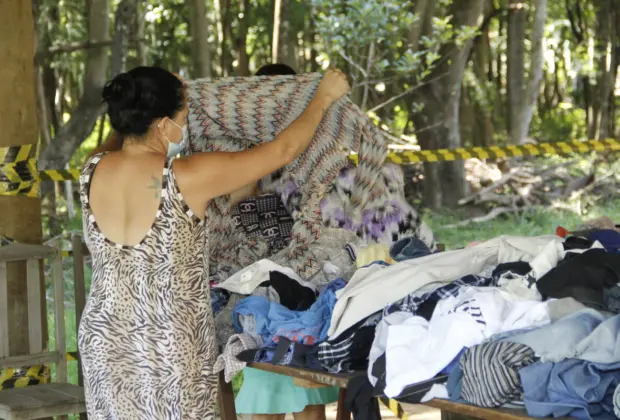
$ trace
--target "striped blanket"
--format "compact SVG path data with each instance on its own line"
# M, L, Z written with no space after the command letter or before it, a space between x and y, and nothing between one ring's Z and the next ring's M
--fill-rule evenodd
M332 106L321 123L309 148L294 162L283 169L276 179L271 178L262 181L262 189L284 195L290 185L294 184L299 201L290 209L294 222L289 246L281 251L278 260L283 260L303 278L309 279L321 269L320 262L310 245L318 240L324 227L321 215L321 203L328 192L336 188L338 175L349 165L348 155L351 150L359 153L359 165L353 172L354 179L348 192L350 205L347 216L354 220L362 221L364 209L372 202L390 195L391 191L382 174L383 163L387 153L387 141L378 128L346 97ZM295 76L207 79L188 82L190 147L187 153L202 151L240 151L262 142L271 141L301 114L315 93L321 76L315 73ZM269 246L264 239L245 235L241 230L235 228L230 200L225 196L212 201L207 211L210 248L210 275L213 282L221 282L235 272L259 259L267 257ZM283 197L283 202L287 204L287 197ZM420 224L416 214L415 223Z

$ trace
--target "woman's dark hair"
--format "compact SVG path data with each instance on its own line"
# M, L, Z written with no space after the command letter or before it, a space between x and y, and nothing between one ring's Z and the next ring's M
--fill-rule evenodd
M103 90L103 99L107 104L112 128L122 135L139 137L145 135L155 120L166 117L172 118L184 107L185 97L183 83L174 75L168 71L157 67L137 67L125 73L120 74L106 84Z
M283 64L275 63L277 64L270 64L262 66L256 73L256 76L264 76L285 75L296 75L296 73L289 65Z

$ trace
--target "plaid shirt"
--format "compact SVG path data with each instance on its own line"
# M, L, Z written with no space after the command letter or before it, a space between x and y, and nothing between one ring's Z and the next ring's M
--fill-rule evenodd
M422 304L427 301L433 300L438 301L442 299L458 295L461 288L465 286L477 287L480 286L489 286L494 284L494 280L490 278L473 275L468 275L451 283L427 293L419 295L414 292L395 304L390 305L385 308L383 314L385 316L397 312L410 312L415 315Z
M318 357L321 365L331 373L350 372L350 364L351 358L350 349L353 343L355 333L361 328L371 326L376 326L382 317L380 311L370 316L364 321L351 328L346 332L335 339L318 344Z

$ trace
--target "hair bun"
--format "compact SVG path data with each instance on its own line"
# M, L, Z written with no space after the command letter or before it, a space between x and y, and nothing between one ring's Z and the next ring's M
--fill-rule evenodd
M105 102L107 102L109 107L123 108L128 107L135 103L136 97L136 86L131 75L127 73L121 73L105 85L103 91L103 98Z

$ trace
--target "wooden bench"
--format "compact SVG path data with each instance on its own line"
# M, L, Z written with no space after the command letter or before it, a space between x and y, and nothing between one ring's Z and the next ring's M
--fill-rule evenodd
M436 399L420 405L440 409L442 420L465 420L472 419L495 420L524 420L531 419L524 410L512 409L492 409L457 403L446 400ZM351 375L333 374L264 363L253 363L251 367L296 378L313 383L341 388L338 403L337 420L350 420L351 415L344 406L344 401L346 397L346 389ZM226 384L220 375L220 388L224 391L220 398L220 412L221 420L236 420L237 416L234 404L234 398L231 384ZM416 405L399 403L403 413L412 414L416 412Z
M0 418L7 420L37 419L58 416L65 419L68 414L85 412L85 399L82 386L67 384L67 369L64 309L64 285L61 249L38 245L12 244L0 247L0 369L46 364L56 364L56 382L0 391ZM21 356L9 356L9 327L8 296L6 271L7 263L25 261L27 265L26 280L27 285L28 307L29 354ZM47 314L42 311L41 277L40 270L41 260L51 259L55 328L55 351L43 351L42 319Z

